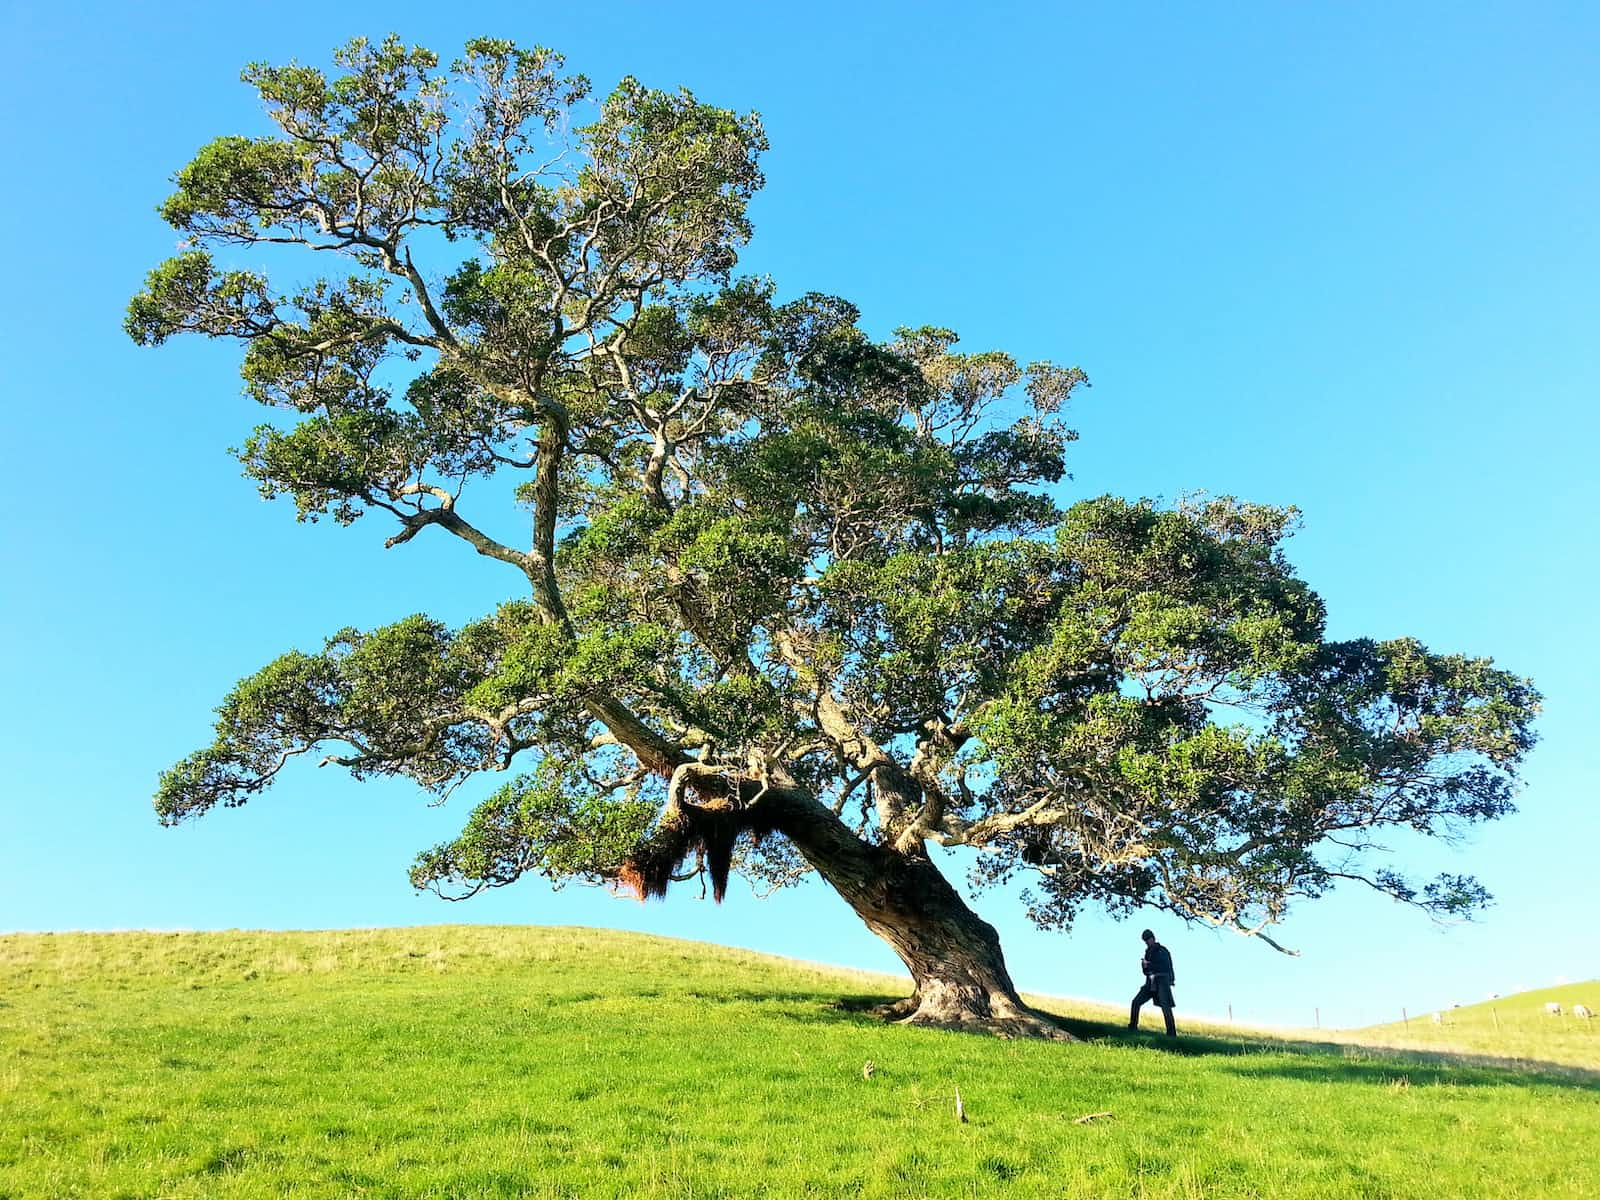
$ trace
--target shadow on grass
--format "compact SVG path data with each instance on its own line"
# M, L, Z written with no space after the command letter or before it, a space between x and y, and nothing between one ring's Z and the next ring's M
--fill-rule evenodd
M1434 1085L1480 1087L1550 1085L1600 1091L1600 1072L1566 1064L1461 1053L1318 1041L1179 1033L1175 1038L1147 1030L1131 1031L1118 1022L1073 1017L1038 1009L1082 1042L1132 1047L1184 1057L1209 1057L1231 1059L1223 1068L1244 1075L1266 1075L1320 1082L1343 1082L1400 1087ZM791 1019L808 1022L880 1023L871 1010L900 997L862 994L836 998L809 1012L790 1012ZM961 1035L987 1037L982 1031L954 1031Z
M1400 1084L1446 1084L1458 1086L1513 1086L1552 1085L1600 1091L1600 1072L1570 1065L1539 1060L1520 1060L1461 1052L1427 1051L1393 1047L1320 1041L1179 1034L1175 1039L1146 1032L1133 1032L1112 1024L1068 1020L1067 1024L1078 1037L1104 1043L1134 1045L1174 1055L1232 1058L1225 1068L1242 1075L1269 1075L1313 1080Z

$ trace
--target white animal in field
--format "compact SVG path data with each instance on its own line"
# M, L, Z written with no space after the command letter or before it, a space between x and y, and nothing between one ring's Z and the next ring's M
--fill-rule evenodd
M1431 1013L1431 1020L1433 1024L1438 1025L1443 1023L1442 1013L1438 1012Z
M1586 1005L1579 1003L1572 1006L1572 1015L1581 1019L1590 1019L1595 1015Z
M1558 1016L1562 1014L1562 1006L1557 1002L1552 1001L1545 1004L1545 1010L1547 1014Z

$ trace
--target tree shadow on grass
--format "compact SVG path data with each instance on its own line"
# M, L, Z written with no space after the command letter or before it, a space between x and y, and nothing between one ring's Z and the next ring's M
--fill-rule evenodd
M1159 1052L1192 1057L1217 1057L1231 1060L1224 1068L1242 1075L1269 1075L1320 1081L1345 1081L1399 1085L1442 1084L1461 1086L1516 1086L1549 1085L1600 1091L1600 1071L1550 1061L1514 1059L1461 1052L1447 1052L1314 1040L1181 1034L1173 1038L1147 1032L1133 1032L1111 1023L1068 1020L1073 1033L1087 1041L1138 1046Z
M1234 1060L1221 1065L1236 1074L1397 1087L1436 1085L1475 1087L1544 1085L1600 1091L1600 1071L1561 1063L1314 1040L1179 1033L1175 1038L1147 1030L1131 1031L1119 1022L1069 1016L1038 1009L1082 1042L1123 1046L1186 1057L1210 1057ZM819 1023L848 1022L863 1025L882 1024L871 1010L900 997L878 993L836 997L813 1010L786 1014L791 1020ZM981 1030L956 1030L968 1036L993 1036Z

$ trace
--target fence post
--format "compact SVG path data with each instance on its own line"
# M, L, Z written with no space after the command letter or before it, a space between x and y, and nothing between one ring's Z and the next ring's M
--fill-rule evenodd
M1403 1006L1402 1011L1403 1025L1408 1028L1409 1024L1409 1018L1406 1010Z
M1228 1017L1230 1024L1233 1023L1234 1017L1231 1003L1227 1005Z
M1315 1028L1320 1029L1320 1008L1314 1008L1314 1014Z

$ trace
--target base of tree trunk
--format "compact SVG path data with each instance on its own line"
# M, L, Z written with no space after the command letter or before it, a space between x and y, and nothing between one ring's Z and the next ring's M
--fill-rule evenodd
M918 993L900 1000L873 1008L873 1013L890 1022L910 1026L989 1034L1003 1038L1031 1038L1067 1042L1080 1041L1051 1018L1004 996L991 996L987 1014L960 1006L931 1003Z
M1050 1018L1023 1005L1008 973L996 930L976 915L923 852L908 854L864 841L829 810L798 790L775 794L769 801L772 827L781 831L872 931L887 942L910 971L914 995L876 1010L885 1018L901 1024L1063 1041L1078 1041Z

